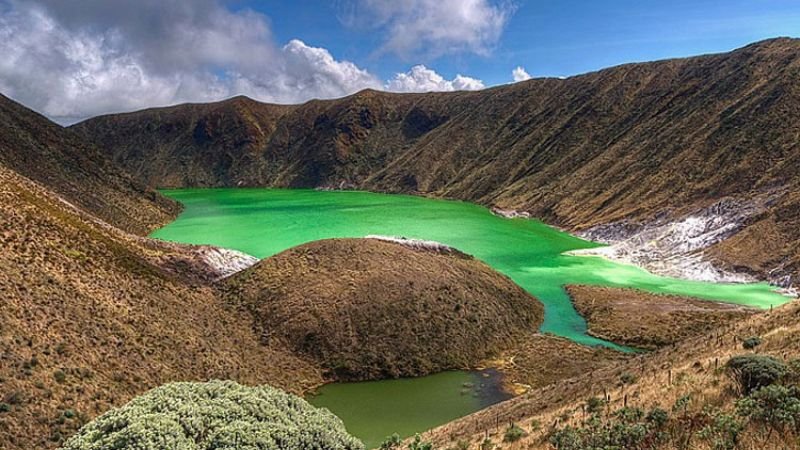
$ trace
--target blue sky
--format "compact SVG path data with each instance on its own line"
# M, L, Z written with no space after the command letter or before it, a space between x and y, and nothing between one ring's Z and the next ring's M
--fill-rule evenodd
M519 0L514 2L515 9L491 55L485 56L462 53L433 58L418 57L403 60L394 55L376 55L375 51L380 45L380 35L371 30L347 27L339 19L343 1L313 1L293 2L271 0L267 1L236 1L230 4L235 8L250 7L270 17L277 41L299 38L308 44L328 48L337 58L351 60L386 79L395 73L407 70L410 64L423 63L449 78L459 73L481 79L488 85L509 82L512 69L521 64L532 76L561 76L577 74L627 62L644 61L725 51L767 38L781 36L800 36L800 0Z
M210 102L241 94L270 103L299 103L318 98L337 98L368 88L400 92L420 92L477 89L541 76L569 76L624 63L727 51L765 38L800 35L800 0L331 0L327 1L235 0L0 0L0 92L64 124L96 115L188 102Z

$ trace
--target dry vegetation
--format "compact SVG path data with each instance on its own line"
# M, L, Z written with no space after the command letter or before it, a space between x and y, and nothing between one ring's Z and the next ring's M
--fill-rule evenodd
M543 317L543 305L510 280L481 262L459 253L450 254L416 249L373 239L337 239L315 242L290 249L226 280L228 301L250 311L255 318L255 326L264 343L280 342L318 362L335 378L355 380L424 375L447 369L473 367L483 360L511 347L538 329Z
M174 219L180 209L179 205L134 180L120 168L111 163L97 147L70 130L65 129L34 112L0 94L0 164L28 178L41 183L67 201L80 207L100 219L129 232L143 234Z
M553 449L548 439L554 431L569 425L580 426L589 416L587 401L593 397L609 399L602 407L603 415L609 415L625 406L641 408L646 411L658 407L670 412L666 441L658 446L644 448L711 449L713 445L694 434L709 423L709 415L702 412L716 409L733 414L734 401L742 396L723 368L731 356L753 353L772 355L785 362L800 355L800 304L796 301L769 312L760 313L702 336L691 338L674 345L556 383L479 412L434 430L426 436L437 444L437 448L450 448L461 442L477 449L488 438L496 449ZM792 433L771 433L758 423L748 423L741 434L737 449L784 449L797 448L797 435ZM528 434L515 443L502 442L510 424L516 424ZM753 350L743 349L743 341L752 336L759 336L762 343ZM684 445L690 433L689 446Z
M170 381L204 380L214 378L233 379L250 384L268 383L297 393L322 381L320 371L279 346L264 346L252 332L250 317L225 305L211 288L164 271L157 263L177 250L172 245L164 248L153 242L143 242L114 229L102 227L31 182L0 166L0 293L0 410L0 441L4 449L52 448L86 421L113 406L117 406L148 389Z
M638 290L593 286L568 286L567 289L577 310L587 321L590 334L610 341L644 349L653 349L679 342L689 337L707 333L721 326L754 314L758 310L731 304L670 295L653 294Z

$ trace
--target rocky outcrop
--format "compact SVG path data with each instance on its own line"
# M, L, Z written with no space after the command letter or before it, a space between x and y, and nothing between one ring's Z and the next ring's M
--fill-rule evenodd
M740 283L758 281L755 274L735 270L708 254L707 250L735 235L767 210L769 205L784 193L775 192L746 199L725 199L677 219L666 213L651 222L637 223L626 221L593 227L578 234L585 239L608 244L604 247L571 251L572 255L602 256L620 262L634 264L656 274L699 281ZM781 277L773 277L774 270L765 275L769 281L778 287L785 288L787 293L793 292Z

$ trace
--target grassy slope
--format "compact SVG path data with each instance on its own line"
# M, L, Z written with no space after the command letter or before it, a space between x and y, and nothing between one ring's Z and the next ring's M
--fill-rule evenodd
M670 295L653 294L637 290L592 286L568 286L567 289L577 310L587 321L591 334L611 341L644 349L652 349L677 343L690 337L706 333L726 324L740 320L756 312L756 310L736 305Z
M51 448L86 420L153 387L171 381L231 378L246 383L268 383L297 392L321 382L319 371L278 345L263 346L252 332L250 317L225 305L209 286L177 275L160 265L165 261L174 261L183 257L178 247L145 240L97 223L94 218L65 204L40 186L0 166L0 292L3 300L0 309L0 402L10 405L11 411L0 413L0 441L5 449ZM68 409L76 414L71 419L63 416Z
M762 336L763 342L758 348L759 352L776 356L780 359L797 358L800 354L800 302L795 301L769 312L763 312L711 332L627 361L595 370L567 380L563 380L433 430L427 436L444 448L460 440L470 442L470 448L477 448L487 435L497 444L501 443L504 432L510 422L522 425L526 430L538 429L519 442L500 446L506 449L549 449L546 436L552 427L580 423L584 416L582 412L587 398L594 396L601 397L607 393L611 398L610 411L621 408L626 400L628 405L646 408L659 406L669 411L679 398L690 394L692 399L687 410L689 415L698 413L708 405L730 410L736 397L727 376L715 368L723 366L730 356L747 353L742 347L742 340L750 336ZM756 427L749 427L743 434L739 449L769 449L792 448L792 443L784 442L779 435L773 435L769 443L760 441L766 436ZM622 385L623 374L631 374L637 379L632 385ZM683 424L672 429L672 436L677 436L687 425ZM705 444L696 439L690 448L706 449ZM677 448L670 444L663 448Z
M314 242L291 249L263 261L252 268L231 277L225 282L229 301L252 312L264 342L286 342L293 350L318 362L336 379L360 379L418 376L456 368L474 367L486 358L513 347L524 337L534 334L543 320L543 306L510 280L479 261L458 253L439 253L429 250L422 251L372 239L337 239Z
M144 234L174 218L180 210L179 205L134 180L111 162L106 155L73 131L62 127L0 94L0 163L22 175L42 183L66 200L90 212L102 220L128 231Z

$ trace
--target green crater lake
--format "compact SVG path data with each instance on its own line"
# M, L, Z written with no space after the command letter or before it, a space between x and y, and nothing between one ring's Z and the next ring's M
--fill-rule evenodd
M260 258L265 258L297 245L326 238L361 237L373 234L433 240L452 246L485 262L514 281L541 301L545 307L545 317L541 330L565 337L582 344L623 348L587 335L585 321L574 309L562 286L569 284L585 284L634 288L657 293L685 295L764 308L789 301L765 283L745 284L718 284L680 280L654 275L632 265L620 264L598 257L563 255L566 251L599 246L534 220L498 218L485 208L465 202L363 192L265 189L177 189L162 192L185 205L185 209L176 221L151 234L154 238L194 244L207 244L238 250ZM436 426L485 406L487 395L479 401L461 392L465 377L475 377L469 371L443 374L411 380L398 380L325 386L311 402L327 407L342 417L349 430L370 445L393 431L406 435ZM398 398L429 391L416 402L418 420L392 418L393 407L383 401L398 390ZM446 401L430 392L440 392L451 400ZM431 409L442 414L426 414Z

